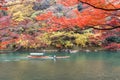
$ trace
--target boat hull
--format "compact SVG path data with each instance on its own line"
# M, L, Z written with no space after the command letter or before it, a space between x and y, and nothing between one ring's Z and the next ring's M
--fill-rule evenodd
M63 59L71 57L69 56L59 56L55 57L47 56L30 56L32 55L28 56L28 58L37 59Z
M28 56L28 58L37 59L53 59L53 57L47 56Z

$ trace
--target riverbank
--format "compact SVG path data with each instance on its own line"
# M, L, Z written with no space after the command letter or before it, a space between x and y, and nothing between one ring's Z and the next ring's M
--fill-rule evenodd
M37 52L50 53L54 53L58 52L65 53L63 52L67 53L71 53L84 52L93 52L106 51L120 51L120 50L107 50L103 48L99 47L75 47L71 49L58 49L51 47L46 47L48 48L34 49L28 49L22 48L18 50L13 50L9 49L8 51L8 49L4 50L0 50L0 54L4 54L14 52L18 52L16 51L21 52Z
M78 47L74 47L73 49L60 49L62 50L58 49L51 48L37 49L22 49L16 50L19 51L24 52L28 51L26 52L45 52L43 53L47 52L45 53L58 52L62 52L71 53L84 52L93 52L104 51L104 49L100 47L88 47L90 48L86 47L82 48ZM16 52L16 51L12 50L0 50L1 55L3 53Z

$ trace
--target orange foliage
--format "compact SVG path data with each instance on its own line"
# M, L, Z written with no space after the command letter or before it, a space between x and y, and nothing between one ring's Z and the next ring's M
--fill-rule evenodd
M52 12L46 12L48 13L41 14L35 18L37 19L35 20L45 20L51 17L52 16Z
M100 8L111 9L120 8L120 0L58 0L58 3L60 3L66 6L71 6L79 3L80 2L87 3L96 7Z
M0 42L0 50L5 49L6 49L8 44L14 43L18 40L16 39L10 39L12 40L8 40L6 41Z
M8 8L4 7L0 7L0 10L8 10Z
M5 0L0 0L0 10L8 10L8 8L3 6L6 2Z
M54 15L50 16L52 15L49 15L54 13L46 14L48 13L39 16L38 15L36 19L41 21L42 19L42 21L50 19L49 20L47 23L47 24L49 28L49 31L53 31L62 29L67 28L73 28L75 26L80 26L78 27L83 28L87 26L92 26L97 25L104 24L106 23L106 19L105 19L108 15L106 11L96 9L90 8L81 12L79 12L75 9L73 9L73 12L75 12L76 16L75 18L68 18L64 16L60 17L52 16ZM44 29L45 31L48 30L48 28L45 29L45 26Z

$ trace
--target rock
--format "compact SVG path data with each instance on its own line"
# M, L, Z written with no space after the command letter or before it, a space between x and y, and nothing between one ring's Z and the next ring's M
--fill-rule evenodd
M87 50L84 51L89 52L91 51L87 49Z

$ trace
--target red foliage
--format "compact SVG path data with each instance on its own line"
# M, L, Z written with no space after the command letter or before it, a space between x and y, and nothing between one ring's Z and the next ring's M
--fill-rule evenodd
M0 18L0 28L2 28L10 25L10 16L4 16Z
M4 6L3 5L7 2L5 0L1 0L0 3L0 10L8 10L8 8Z
M15 43L17 39L12 39L10 40L5 41L1 42L0 43L0 50L6 49L8 45L8 44Z
M74 17L70 17L64 16L68 13L67 12L63 14L66 14L58 17L55 12L48 12L38 15L36 18L37 21L40 22L40 26L42 22L46 22L47 23L38 30L50 32L52 31L55 31L63 29L67 29L74 28L76 26L81 27L79 28L84 28L90 26L100 26L104 24L115 25L120 25L120 23L118 18L119 16L120 18L119 12L118 14L116 10L116 14L119 15L117 18L113 18L109 21L106 20L107 17L112 15L113 12L109 11L103 11L106 9L116 9L120 8L120 1L118 0L57 0L58 5L59 4L63 4L65 8L71 8L70 11L74 13L70 15L72 16L75 15ZM101 34L100 36L92 37L90 40L96 44L97 44L103 40L107 37L115 34L111 33L107 33L105 34ZM10 25L10 16L2 16L4 17L0 17L0 29ZM9 44L15 41L15 42L17 41L13 39L11 40L7 40L0 42L0 49L6 48L8 44ZM118 49L120 48L120 44L114 43L110 43L112 44L107 44L109 45L104 48L108 49ZM20 24L23 25L27 25L29 21L30 20L25 20L19 23L12 20L11 25L13 27ZM79 2L83 2L82 6L88 7L87 8L83 8L82 11L78 11L78 10L74 8ZM22 38L27 39L32 43L34 43L34 40L32 36L28 34L24 34ZM0 10L7 10L7 7L3 6L6 3L5 0L1 0L0 3ZM13 36L19 36L19 34L17 35L9 31L8 34L10 34L11 38ZM62 46L58 45L56 46L60 47ZM39 1L41 0L36 0ZM85 3L86 5L83 4ZM99 33L98 31L97 33ZM62 12L61 13L62 15Z
M48 13L41 14L35 18L37 19L35 20L41 20L39 21L44 20L45 20L49 19L52 15L52 12L46 12Z
M120 44L116 43L111 43L104 47L106 50L119 50L120 48Z
M89 10L86 10L81 13L75 10L72 10L75 12L76 16L75 18L68 18L64 16L60 17L58 17L51 15L54 13L50 12L47 13L43 14L42 14L36 17L36 20L42 21L46 21L47 19L47 23L48 27L52 29L52 27L55 28L55 27L58 28L53 30L55 30L67 28L73 28L75 26L80 26L78 27L83 28L87 26L98 25L105 24L106 20L107 19L105 19L108 15L104 13L108 13L106 11L98 10L92 8L90 9L94 9L92 11L88 9Z

